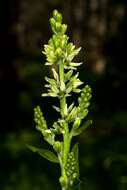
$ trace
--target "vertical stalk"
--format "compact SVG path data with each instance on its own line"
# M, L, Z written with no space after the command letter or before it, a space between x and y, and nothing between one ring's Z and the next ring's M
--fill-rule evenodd
M64 82L64 65L62 61L59 63L59 72L60 78L60 82Z
M70 136L69 132L68 125L67 123L64 123L64 127L63 142L63 146L62 159L61 172L61 176L63 180L63 184L61 183L62 190L69 190L68 177L66 175L65 167L67 163L67 160L68 154L70 151Z
M59 70L60 84L61 94L60 101L60 105L61 115L64 120L65 114L64 116L64 111L66 104L66 99L64 91L65 90L64 77L64 65L62 61L59 63Z
M64 121L63 126L64 127L63 142L62 158L61 171L61 180L62 178L61 184L62 190L68 190L68 179L66 175L65 167L67 162L67 157L70 150L70 137L68 125L65 120L66 116L64 111L66 108L66 100L65 93L64 89L65 91L64 75L64 65L62 61L61 62L59 65L59 69L60 83L60 87L62 94L60 100L60 104L61 116Z

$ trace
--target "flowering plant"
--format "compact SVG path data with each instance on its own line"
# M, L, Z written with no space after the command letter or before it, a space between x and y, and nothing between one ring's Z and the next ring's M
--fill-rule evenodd
M70 42L68 37L65 33L67 29L67 25L62 24L62 15L56 10L53 11L53 16L50 20L51 30L52 28L53 35L50 39L47 45L44 45L44 50L43 52L46 56L46 65L48 65L52 68L53 78L44 77L47 82L45 86L47 89L47 93L43 93L42 96L45 97L45 96L56 97L59 99L60 105L59 107L53 106L54 109L58 112L60 116L57 121L54 122L51 128L49 128L41 110L38 105L34 110L34 117L37 129L42 133L44 140L48 142L53 148L53 153L49 150L39 148L29 145L28 146L31 150L38 153L43 157L51 161L60 165L61 171L61 176L59 180L61 185L62 190L69 190L74 189L74 185L78 184L79 180L78 152L78 142L72 146L72 138L82 133L92 122L91 120L86 120L85 123L82 122L86 117L88 113L88 108L90 104L91 94L91 88L87 84L84 88L80 89L79 86L83 84L78 77L77 67L83 63L77 63L73 61L74 57L78 54L81 48L77 48ZM78 104L77 107L73 101L70 106L68 105L66 100L73 93L80 93L80 96L78 98ZM62 140L56 140L59 135L62 135Z

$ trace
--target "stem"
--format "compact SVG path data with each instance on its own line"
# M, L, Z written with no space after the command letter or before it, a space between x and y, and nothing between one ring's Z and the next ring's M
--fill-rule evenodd
M59 62L59 69L60 81L60 85L62 94L60 100L60 104L61 116L64 121L63 126L64 127L63 142L62 158L61 169L61 176L60 180L61 179L60 183L61 183L62 190L68 190L68 179L66 175L65 167L67 162L67 157L70 150L70 137L68 124L67 124L65 119L66 117L66 115L64 111L66 108L66 100L65 93L64 89L65 91L64 76L64 65L62 61L61 62L60 64Z
M62 61L59 63L59 72L60 78L60 82L64 82L64 65Z
M64 77L64 65L62 60L59 64L59 69L60 83L61 94L60 101L60 105L61 115L64 120L65 115L64 112L66 104L66 99L64 89L65 91Z
M68 125L67 123L64 123L64 127L63 142L63 147L62 158L61 173L61 178L62 178L64 182L62 183L61 184L62 190L69 190L68 177L66 175L65 167L67 163L67 160L68 154L70 151L70 144L71 140L70 142L70 137Z

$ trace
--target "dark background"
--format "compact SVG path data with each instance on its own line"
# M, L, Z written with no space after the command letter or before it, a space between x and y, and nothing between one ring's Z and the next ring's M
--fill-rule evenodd
M127 103L126 99L127 95L127 91L126 87L127 81L127 23L126 0L70 0L66 1L60 0L7 0L0 2L0 18L1 22L0 27L0 51L1 55L0 66L0 163L0 190L51 190L60 189L58 182L58 178L61 174L58 166L48 162L39 156L27 150L25 144L29 144L46 146L40 134L36 131L33 119L33 108L39 104L42 108L49 125L56 115L51 105L57 101L50 98L41 98L41 94L44 90L44 76L48 73L50 76L50 71L48 67L44 66L45 58L42 54L43 46L48 41L51 34L49 23L48 21L52 14L52 10L57 9L63 14L64 23L68 23L68 29L67 34L77 47L81 46L82 50L77 59L84 62L80 69L80 78L86 84L92 85L93 95L89 116L93 119L93 126L88 129L85 134L77 138L80 144L80 152L81 190L96 190L127 190L127 184Z

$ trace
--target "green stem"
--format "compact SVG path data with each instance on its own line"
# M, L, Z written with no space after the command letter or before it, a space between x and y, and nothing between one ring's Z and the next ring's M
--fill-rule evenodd
M61 173L61 178L63 179L63 183L61 183L62 190L69 190L68 177L66 175L65 167L67 163L67 160L68 154L70 151L70 141L71 143L70 138L69 129L67 123L64 123L64 127L63 142L63 147L62 158Z
M65 115L64 111L66 106L66 100L65 93L64 89L65 91L64 77L64 65L62 60L60 63L59 61L59 69L60 83L61 95L60 99L60 103L61 115L64 120L65 117Z
M64 82L64 65L62 61L59 63L59 72L60 78L60 82Z
M63 123L64 127L63 142L62 158L61 169L61 176L60 180L61 179L60 183L61 183L62 190L68 190L68 179L66 175L65 167L67 162L67 157L70 150L70 137L68 125L65 120L66 116L64 111L66 108L66 100L64 88L65 84L64 83L64 65L62 61L61 61L59 65L59 72L60 80L61 92L60 105L61 115L62 119L66 122Z

